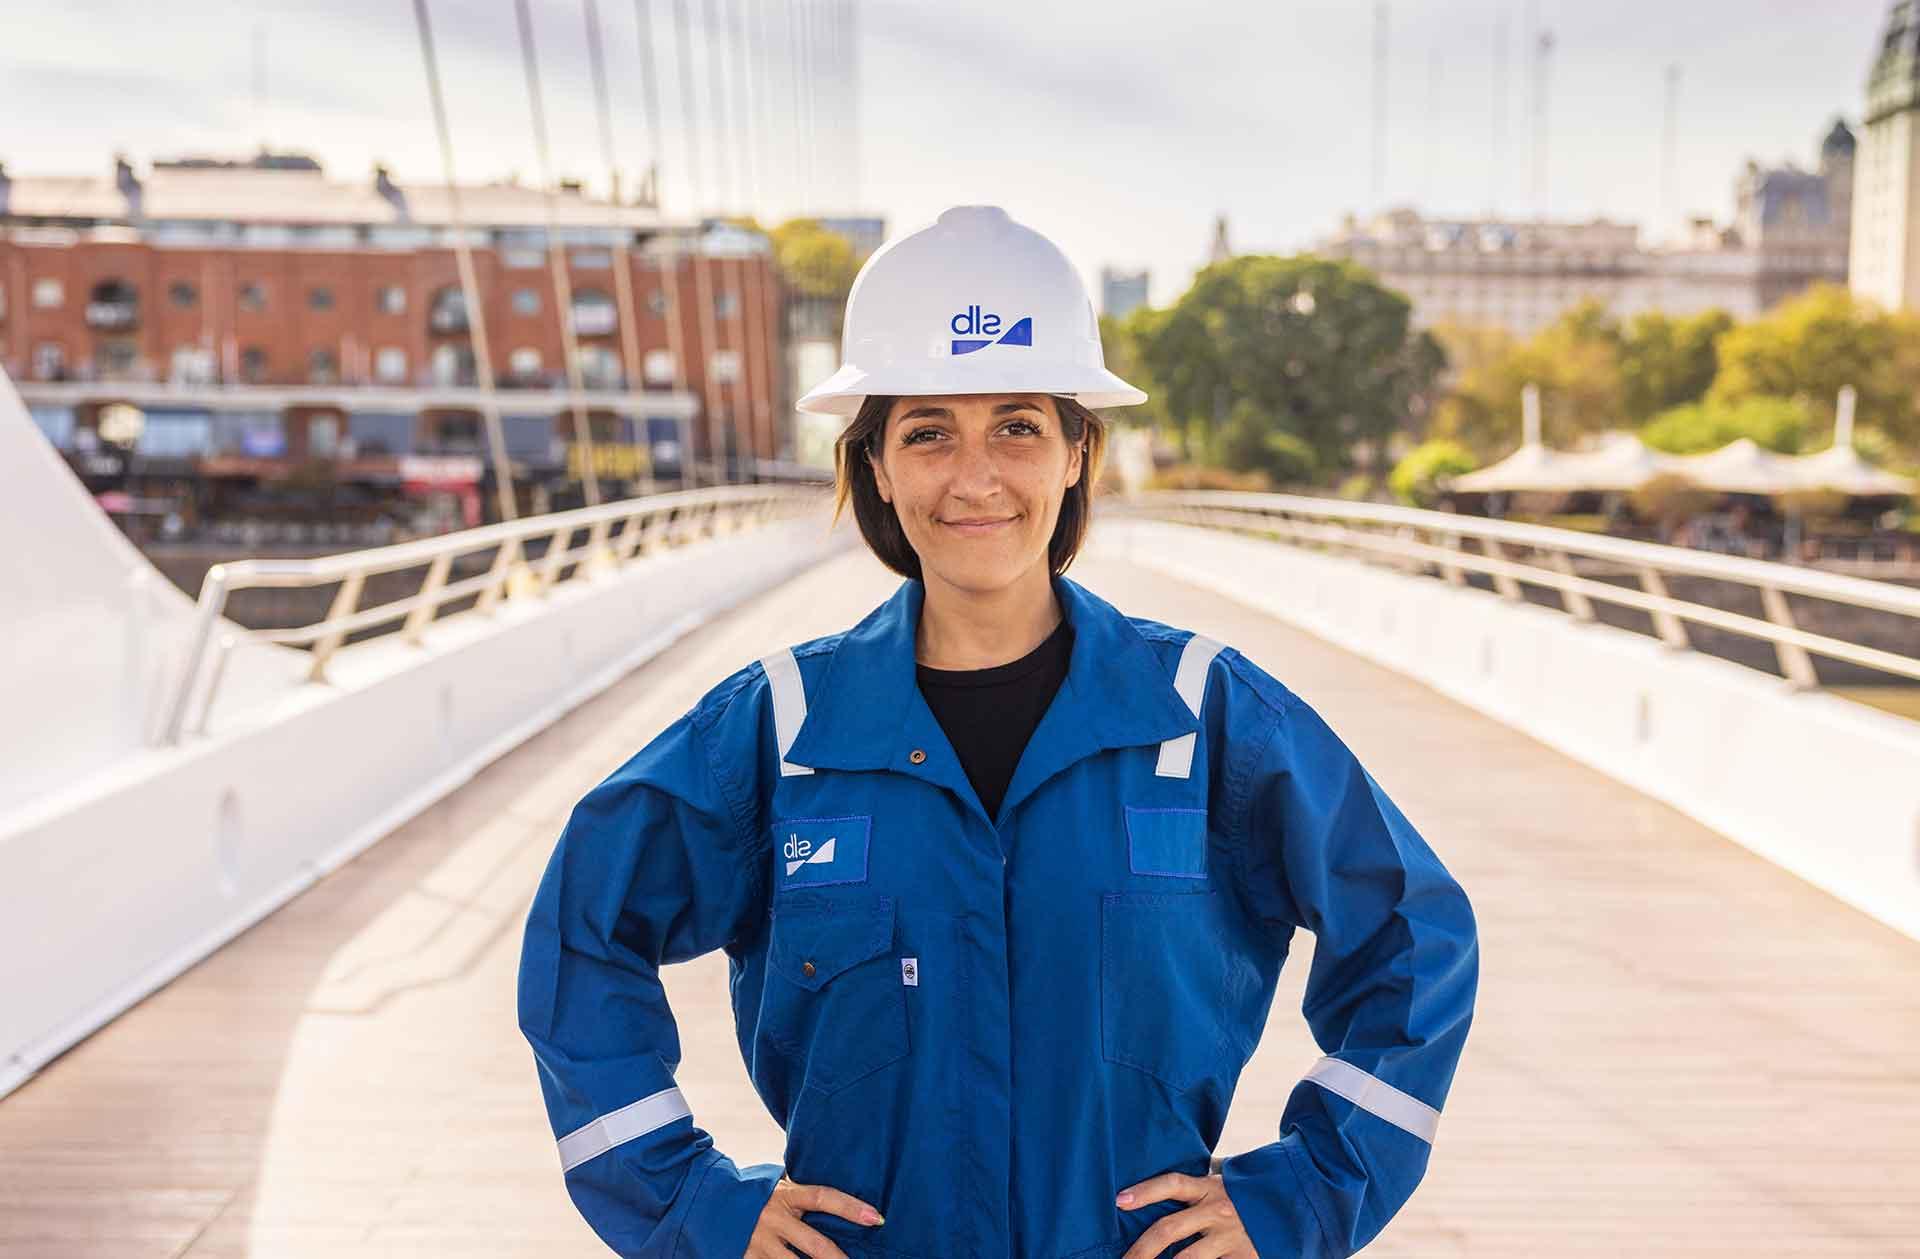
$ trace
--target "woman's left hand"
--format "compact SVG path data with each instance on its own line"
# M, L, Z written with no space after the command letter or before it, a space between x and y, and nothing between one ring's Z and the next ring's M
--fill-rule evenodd
M1179 1259L1259 1259L1249 1236L1225 1190L1222 1176L1216 1173L1201 1177L1168 1171L1122 1190L1115 1203L1126 1210L1165 1200L1189 1202L1188 1208L1167 1214L1146 1229L1121 1259L1154 1259L1180 1240L1199 1233L1201 1237L1178 1251Z

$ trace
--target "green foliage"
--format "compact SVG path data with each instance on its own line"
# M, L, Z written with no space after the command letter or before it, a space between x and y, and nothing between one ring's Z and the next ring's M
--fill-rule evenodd
M1139 312L1128 321L1139 363L1159 387L1169 419L1187 433L1189 451L1224 460L1230 451L1268 467L1297 463L1297 446L1256 440L1249 427L1287 435L1311 454L1311 468L1336 471L1350 466L1354 445L1364 441L1379 451L1393 432L1423 410L1446 357L1436 340L1411 328L1409 302L1351 263L1308 256L1244 255L1206 267L1176 304L1162 311Z
M1144 306L1135 309L1121 320L1103 316L1098 320L1106 369L1149 394L1146 402L1136 406L1111 409L1102 413L1111 421L1124 424L1143 424L1156 428L1177 430L1179 426L1168 411L1164 391L1155 380L1142 355L1141 346L1150 337L1162 312Z
M1625 402L1621 369L1622 333L1597 302L1587 301L1573 307L1533 338L1524 342L1499 328L1444 326L1436 329L1449 358L1459 369L1451 391L1437 406L1431 435L1456 439L1482 458L1491 458L1516 446L1521 436L1521 391L1528 382L1541 389L1543 440L1550 445L1567 445L1576 436L1615 427Z
M1345 500L1364 501L1372 498L1376 489L1376 482L1374 478L1364 473L1357 473L1342 480L1336 490L1336 496Z
M1889 318L1860 302L1839 285L1820 285L1772 310L1769 314L1731 330L1721 342L1722 367L1711 394L1716 401L1729 401L1757 395L1804 396L1830 414L1839 387L1851 383L1861 390L1863 400L1880 401L1895 348L1895 330Z
M1639 435L1649 447L1675 454L1692 454L1715 450L1743 436L1750 439L1763 448L1792 455L1801 451L1813 419L1811 407L1803 400L1783 397L1751 396L1733 402L1713 401L1684 405L1662 412L1641 429Z
M1459 442L1444 438L1426 441L1406 454L1393 469L1389 481L1392 492L1401 502L1420 507L1431 506L1438 496L1440 480L1471 471L1480 465L1472 452Z
M1718 342L1734 325L1729 313L1716 309L1689 317L1672 317L1660 312L1645 312L1635 317L1621 332L1619 358L1623 412L1627 419L1639 425L1660 412L1701 399L1712 385L1718 370Z
M844 236L823 227L817 219L797 218L784 222L769 232L776 263L785 282L797 292L810 297L845 300L859 268L852 246Z
M1232 409L1226 426L1219 436L1219 451L1223 465L1233 469L1264 472L1275 484L1303 483L1312 481L1318 469L1316 453L1306 441L1278 426L1250 403L1241 402Z

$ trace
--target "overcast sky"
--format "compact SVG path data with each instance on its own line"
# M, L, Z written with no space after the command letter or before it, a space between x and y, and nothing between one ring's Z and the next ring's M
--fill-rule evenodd
M1374 209L1375 9L1363 0L1171 4L1131 0L857 0L858 145L844 128L821 128L810 198L796 176L786 115L753 151L764 214L872 212L909 231L952 203L995 202L1059 242L1093 283L1102 264L1149 266L1156 303L1174 299L1203 259L1218 212L1240 251L1303 249L1350 212ZM1818 141L1837 115L1856 123L1887 0L1422 0L1387 5L1386 138L1381 200L1443 213L1614 217L1655 228L1689 211L1730 216L1733 178L1748 157L1813 165ZM405 0L275 0L257 5L113 1L35 6L31 23L14 16L0 45L0 159L14 175L104 171L118 149L137 163L189 151L246 152L260 141L313 153L337 176L360 177L384 160L404 179L436 179L441 168L411 5ZM539 174L511 0L430 0L461 179ZM534 0L536 36L557 173L605 186L580 0ZM646 160L634 0L599 0L607 43L617 162L629 171ZM671 23L673 0L651 0L667 101L662 162L669 210L691 208ZM1532 30L1549 31L1543 207L1535 195ZM1663 206L1662 133L1667 65L1680 66L1673 203ZM701 14L742 0L689 0L697 109L712 118ZM707 203L730 185L732 207L745 204L746 163L719 180L711 133L696 144ZM757 5L767 45L779 50L797 0L743 0ZM1504 147L1495 162L1496 101L1504 97ZM1507 75L1495 76L1497 32L1505 26ZM776 74L768 95L790 104L792 88Z

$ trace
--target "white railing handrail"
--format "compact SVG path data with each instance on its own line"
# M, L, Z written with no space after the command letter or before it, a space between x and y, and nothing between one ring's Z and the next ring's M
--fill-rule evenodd
M1522 582L1558 590L1566 614L1591 622L1594 602L1630 607L1650 614L1659 637L1671 647L1690 648L1685 622L1712 626L1770 642L1786 677L1798 687L1819 685L1810 655L1825 656L1920 681L1920 654L1883 650L1802 629L1795 623L1786 594L1915 618L1920 632L1920 590L1865 578L1566 529L1392 505L1242 491L1158 491L1134 495L1119 504L1121 511L1237 530L1277 534L1282 540L1312 543L1385 557L1425 575L1430 569L1453 584L1464 584L1466 571L1488 574L1500 596L1520 600ZM1709 578L1757 589L1761 597L1764 619L1671 596L1664 580L1670 575ZM1639 579L1640 589L1599 581L1574 571L1575 558L1623 566ZM1508 554L1506 547L1527 548L1545 555L1545 564ZM1481 546L1478 554L1462 547L1469 538Z
M1296 495L1235 491L1158 491L1134 496L1134 503L1191 499L1197 506L1296 514L1374 524L1396 524L1518 544L1613 560L1636 567L1652 564L1665 573L1714 578L1910 615L1920 616L1920 590L1799 566L1568 529L1394 505Z
M245 559L212 565L203 580L192 629L160 729L161 742L177 743L196 692L201 691L199 728L204 729L228 656L241 640L312 646L308 680L324 682L327 663L350 634L405 617L407 640L417 643L444 603L478 594L477 612L487 613L512 585L527 595L544 596L562 580L560 571L573 561L575 578L590 567L619 567L643 553L792 514L823 499L822 487L769 483L675 491L497 523L397 544L303 559ZM214 633L235 590L322 586L340 583L326 617L306 625L271 629L229 628L217 638ZM359 604L368 577L425 565L429 569L418 592L363 609ZM494 549L489 571L449 582L452 565L460 556ZM547 552L531 564L522 557L527 541L547 538ZM579 546L566 545L580 529L589 535ZM609 538L615 523L624 524L617 538Z

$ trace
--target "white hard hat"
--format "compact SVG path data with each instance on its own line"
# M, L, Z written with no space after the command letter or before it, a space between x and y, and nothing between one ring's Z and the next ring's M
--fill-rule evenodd
M799 411L852 417L868 395L934 395L982 393L1044 393L1070 396L1089 408L1141 404L1148 396L1105 369L1095 310L1075 268L1049 239L1012 219L998 206L957 206L944 211L932 225L886 243L867 260L854 280L846 306L840 369L797 400Z

